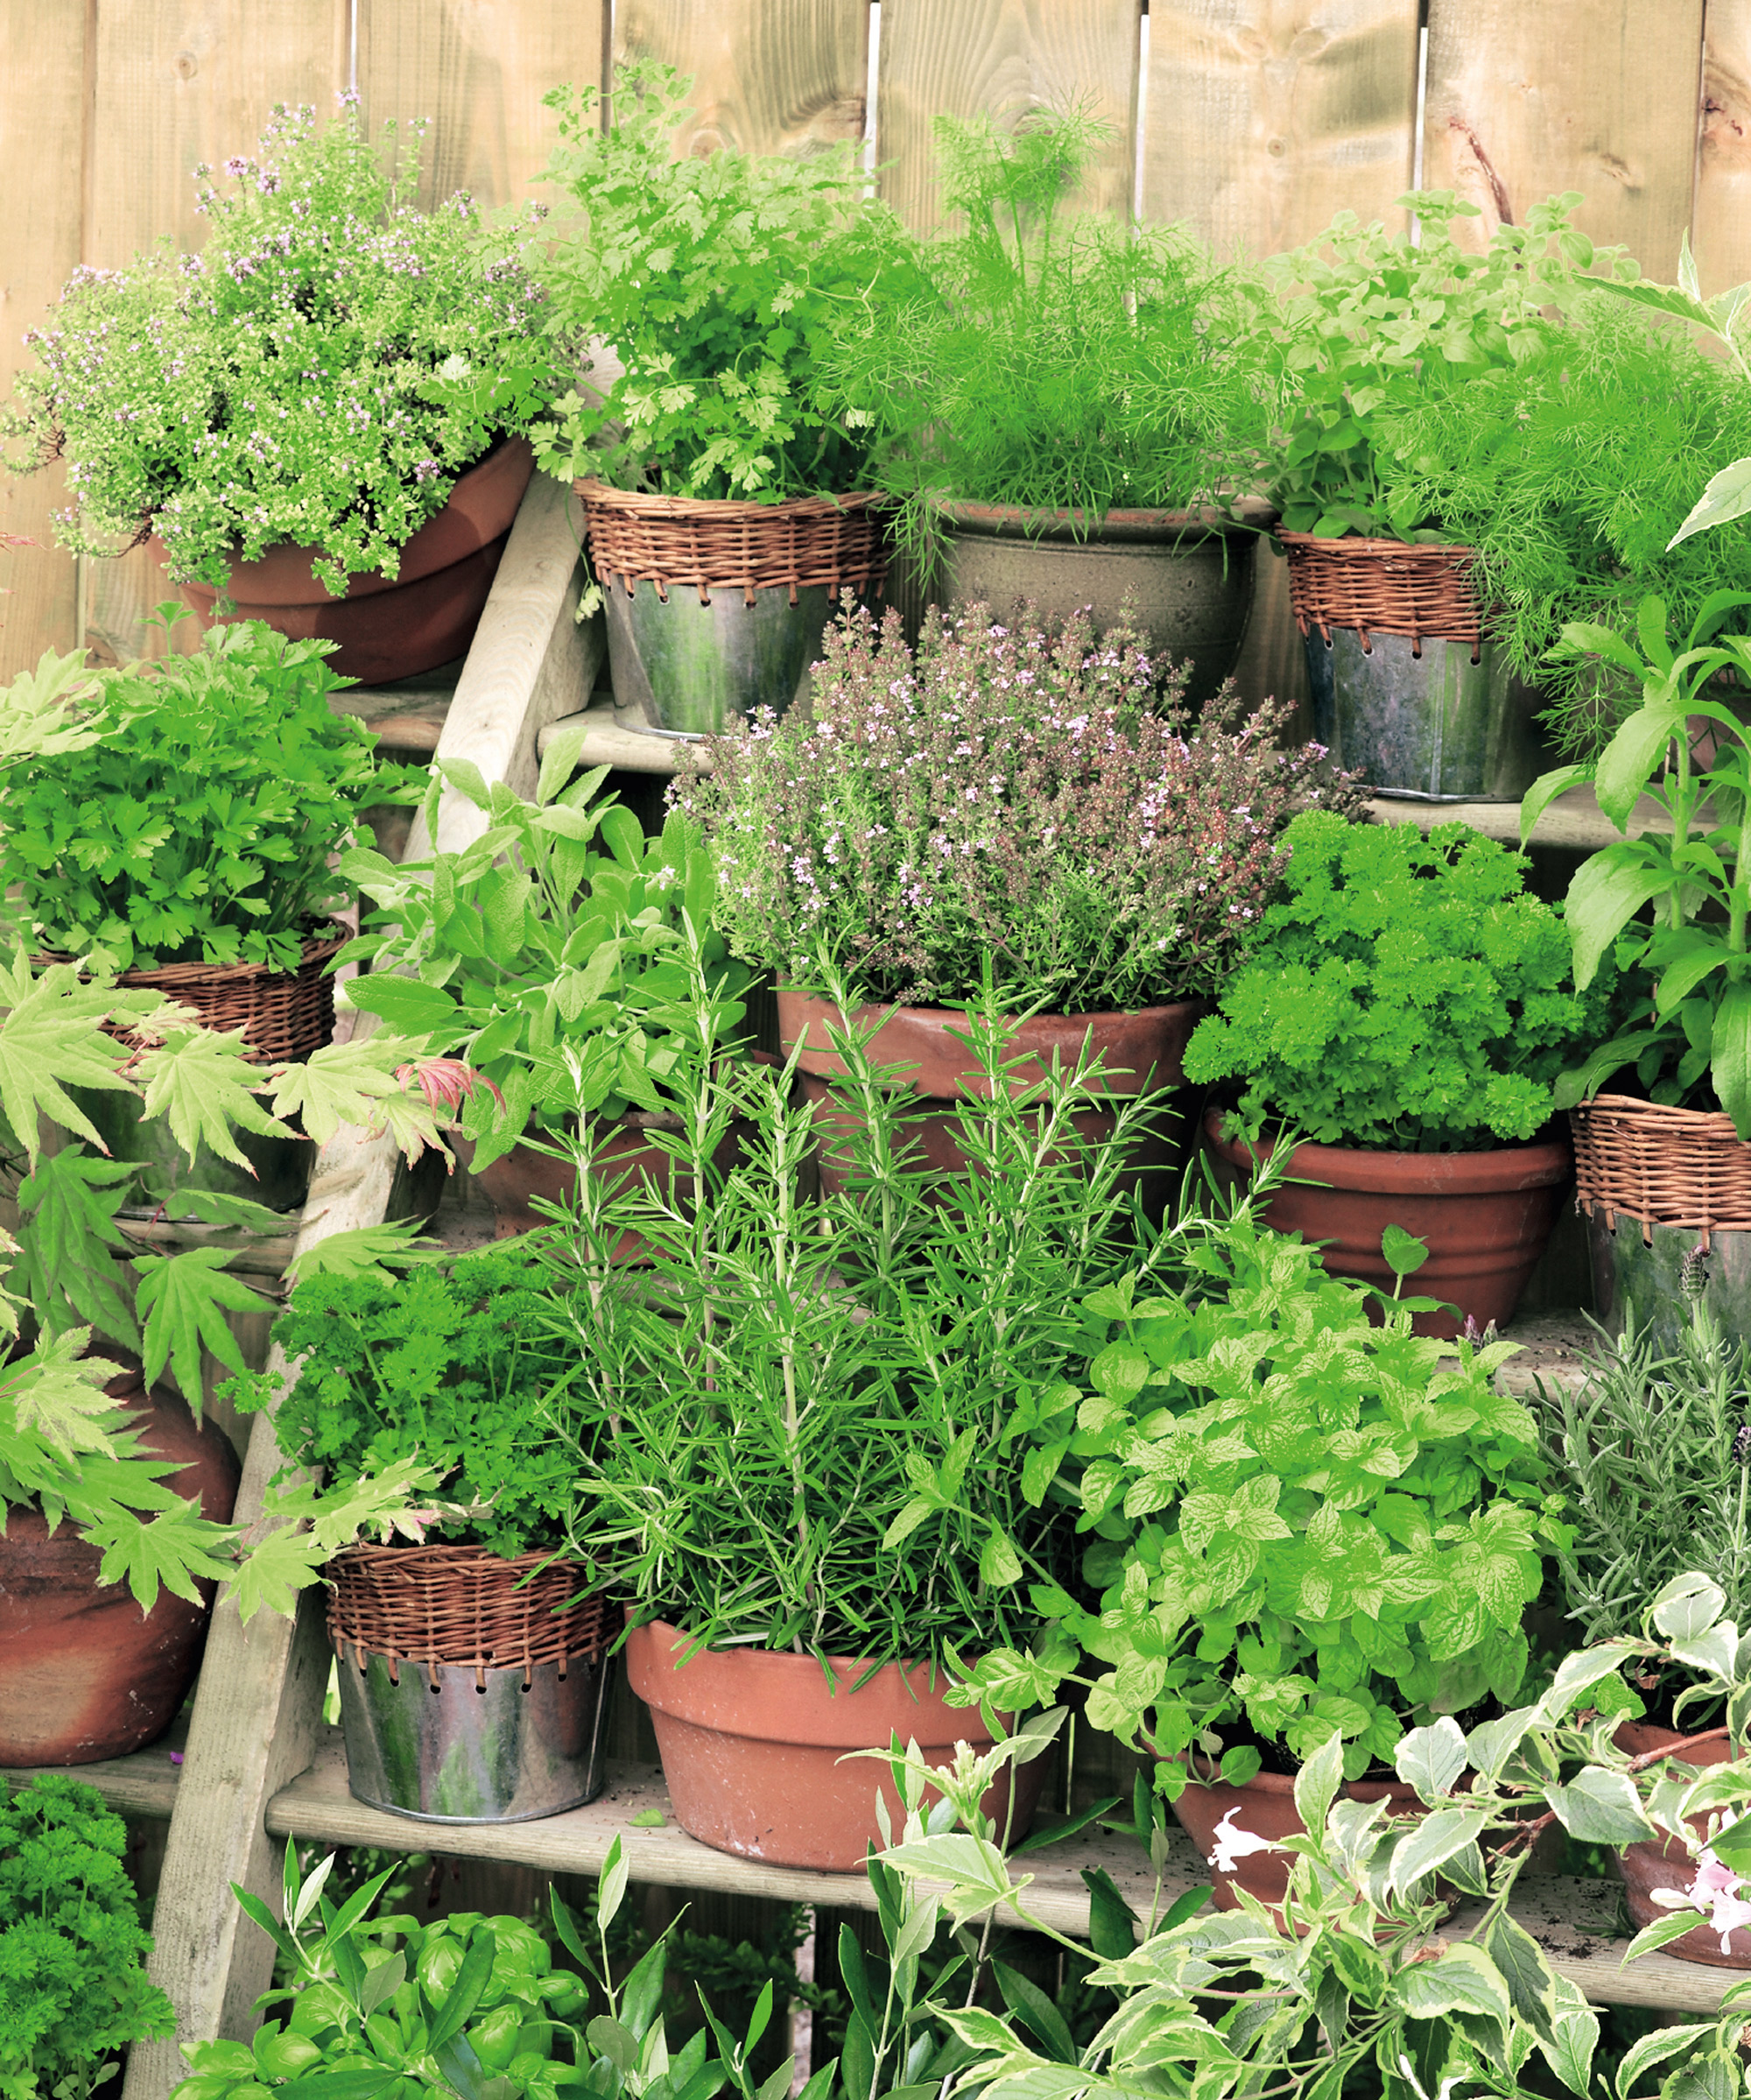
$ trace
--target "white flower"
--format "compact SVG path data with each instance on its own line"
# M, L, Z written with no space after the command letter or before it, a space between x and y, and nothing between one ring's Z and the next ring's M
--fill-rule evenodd
M1705 1849L1699 1856L1696 1875L1688 1889L1656 1888L1649 1891L1650 1899L1662 1909L1689 1907L1710 1910L1709 1927L1719 1934L1721 1954L1728 1955L1731 1932L1751 1924L1751 1902L1743 1895L1744 1878L1719 1860L1712 1850Z
M1282 1849L1278 1844L1234 1826L1239 1809L1232 1808L1220 1822L1213 1834L1215 1846L1207 1863L1218 1871L1226 1874L1234 1874L1238 1860L1251 1855Z

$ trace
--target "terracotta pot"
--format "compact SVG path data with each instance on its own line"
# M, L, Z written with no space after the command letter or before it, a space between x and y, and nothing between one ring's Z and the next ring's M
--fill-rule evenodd
M0 1766L71 1765L126 1755L160 1737L178 1712L196 1674L211 1608L213 1584L201 1582L200 1604L163 1591L151 1612L143 1614L126 1584L98 1586L102 1554L64 1522L52 1533L35 1507L11 1509L0 1546ZM230 1519L241 1470L230 1441L213 1422L198 1428L180 1396L163 1384L146 1395L137 1364L105 1389L117 1400L144 1413L141 1436L147 1449L182 1468L165 1481L179 1496L200 1496L201 1515L218 1523Z
M569 1202L576 1187L576 1166L521 1142L477 1173L472 1166L474 1142L457 1136L451 1140L464 1169L471 1173L495 1214L495 1239L503 1240L553 1223L532 1207L537 1199L563 1205ZM598 1173L616 1190L629 1181L649 1187L664 1181L675 1167L672 1154L648 1138L652 1130L679 1133L684 1126L679 1115L629 1110L596 1155ZM719 1173L728 1173L741 1156L742 1131L734 1124L713 1156ZM643 1244L638 1234L627 1233L615 1249L615 1258L632 1258Z
M1019 1025L1009 1038L1010 1053L1030 1056L1012 1075L1011 1089L1018 1092L1045 1077L1055 1054L1065 1068L1073 1068L1089 1036L1105 1064L1100 1084L1116 1099L1185 1084L1182 1059L1192 1031L1206 1010L1203 1002L1191 1001L1135 1011L1036 1017ZM868 1047L873 1061L912 1067L911 1087L921 1101L908 1118L914 1163L939 1176L967 1171L953 1105L957 1099L988 1096L988 1085L967 1069L969 1052L951 1031L967 1032L971 1018L962 1010L900 1006L877 1032ZM846 1147L861 1118L842 1105L833 1082L844 1075L844 1061L829 1047L828 1027L845 1025L840 1010L829 1003L781 987L777 994L780 1039L786 1056L800 1039L799 1078L824 1135L819 1160L822 1192L834 1194L846 1187L850 1169ZM1180 1161L1184 1112L1165 1104L1133 1146L1123 1185L1138 1188L1152 1217L1164 1210ZM1115 1112L1092 1108L1076 1112L1072 1120L1084 1141L1095 1144L1112 1135ZM875 1004L854 1010L853 1023L865 1025L889 1010Z
M507 440L458 479L444 508L424 524L403 546L397 576L374 572L350 577L345 596L332 598L313 574L312 549L285 543L270 549L256 561L234 563L226 589L236 608L228 617L260 619L292 638L327 638L341 645L327 661L336 673L370 684L386 683L436 667L465 653L481 615L534 465L526 440ZM191 581L179 587L203 629L214 624L215 588ZM163 560L164 547L154 539L153 550Z
M1657 1843L1649 1839L1631 1843L1614 1855L1625 1885L1630 1917L1638 1930L1668 1913L1651 1899L1655 1889L1688 1886L1696 1871L1691 1855L1674 1839ZM1635 1757L1656 1751L1672 1751L1676 1761L1703 1769L1730 1761L1732 1751L1725 1727L1689 1737L1655 1724L1625 1721L1615 1732L1616 1745ZM1738 1928L1728 1934L1726 1953L1721 1951L1720 1935L1705 1922L1665 1945L1660 1952L1702 1964L1740 1970L1751 1969L1751 1929ZM1702 1819L1691 1819L1699 1838L1705 1834Z
M829 1694L820 1662L812 1656L749 1649L703 1650L683 1664L689 1637L664 1622L649 1622L629 1633L626 1653L630 1687L650 1708L665 1776L678 1819L687 1833L716 1849L776 1865L848 1872L861 1871L868 1845L883 1846L873 1801L879 1786L898 1834L904 1815L886 1765L871 1759L839 1762L849 1751L887 1746L892 1734L917 1742L933 1765L951 1764L960 1740L981 1751L991 1744L978 1709L948 1707L925 1666L886 1665L856 1692L849 1689L869 1667L865 1661L835 1660L830 1664L840 1688ZM1001 1829L1009 1805L1011 1772L1015 1773L1013 1836L1020 1837L1030 1824L1050 1759L1044 1756L1020 1768L1007 1768L983 1803Z
M1294 1779L1286 1775L1262 1772L1238 1787L1221 1781L1190 1784L1173 1804L1179 1822L1212 1868L1211 1883L1216 1909L1238 1909L1237 1885L1269 1906L1281 1905L1286 1894L1294 1855L1273 1852L1252 1853L1239 1859L1232 1874L1216 1870L1213 1860L1216 1827L1233 1810L1235 1821L1230 1827L1276 1843L1305 1832L1294 1802ZM1386 1799L1396 1815L1423 1815L1429 1812L1412 1787L1397 1779L1346 1782L1340 1790L1344 1797L1368 1802Z
M1421 1314L1414 1321L1417 1333L1452 1340L1469 1316L1478 1328L1506 1326L1551 1235L1572 1170L1571 1149L1565 1137L1484 1152L1428 1153L1371 1151L1307 1144L1297 1145L1290 1171L1300 1179L1278 1189L1264 1216L1271 1229L1325 1243L1323 1258L1328 1272L1391 1291L1396 1279L1380 1249L1385 1227L1394 1223L1430 1244L1428 1261L1405 1283L1405 1295L1434 1296L1458 1307L1458 1313ZM1211 1107L1205 1115L1205 1136L1211 1151L1238 1177L1248 1174L1256 1158L1272 1149L1221 1137L1222 1110Z

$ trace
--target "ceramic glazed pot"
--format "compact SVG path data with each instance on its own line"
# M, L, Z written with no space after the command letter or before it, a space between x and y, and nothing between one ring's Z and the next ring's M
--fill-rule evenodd
M1668 1913L1651 1899L1654 1889L1688 1886L1695 1871L1691 1857L1675 1839L1660 1843L1647 1839L1625 1847L1614 1856L1626 1886L1628 1906L1637 1930ZM1691 1737L1646 1723L1625 1722L1615 1732L1616 1745L1635 1757L1663 1751L1673 1753L1677 1761L1701 1768L1729 1762L1732 1754L1727 1732L1724 1727ZM1730 1931L1724 1953L1720 1936L1705 1921L1666 1945L1659 1951L1702 1964L1740 1970L1751 1969L1751 1930L1740 1928ZM1692 1818L1692 1826L1702 1835L1699 1821Z
M1073 1067L1088 1036L1103 1060L1103 1087L1116 1098L1185 1084L1182 1060L1192 1031L1206 1009L1202 1002L1191 1001L1136 1011L1036 1017L1020 1025L1009 1039L1012 1053L1030 1055L1011 1078L1017 1091L1045 1077L1055 1054L1065 1068ZM957 1139L953 1102L989 1094L987 1085L967 1069L969 1053L952 1031L967 1032L971 1018L961 1010L901 1006L880 1029L868 1046L873 1061L909 1067L919 1106L908 1118L917 1164L939 1175L966 1173L968 1161ZM837 1006L781 987L777 993L779 1039L786 1054L801 1040L800 1081L822 1133L819 1162L822 1193L835 1194L846 1186L848 1165L844 1146L860 1119L842 1104L833 1082L844 1075L844 1061L831 1049L827 1027L845 1025ZM1163 1214L1180 1162L1185 1114L1164 1103L1133 1150L1125 1181L1139 1189L1152 1216ZM1072 1117L1080 1137L1092 1144L1111 1135L1115 1112L1089 1107ZM861 1025L888 1010L869 1004L855 1010L851 1019Z
M1229 1827L1276 1843L1305 1831L1294 1801L1294 1779L1284 1775L1262 1772L1239 1787L1220 1781L1189 1785L1173 1804L1178 1820L1212 1868L1211 1883L1216 1909L1238 1909L1237 1885L1269 1906L1280 1905L1286 1895L1293 1855L1271 1852L1251 1853L1239 1859L1232 1874L1216 1870L1213 1859L1216 1828L1232 1810L1235 1818ZM1342 1796L1367 1802L1387 1799L1396 1815L1427 1814L1414 1788L1399 1780L1361 1780L1344 1784Z
M456 481L447 504L404 544L395 579L376 572L350 577L344 597L332 598L313 574L312 550L286 544L269 549L258 560L233 564L226 590L236 607L228 617L260 619L292 638L327 638L341 645L327 661L336 673L369 684L386 683L433 668L464 655L483 609L522 497L533 473L533 454L526 440L507 440ZM214 624L216 589L191 581L179 587L204 629Z
M570 1202L576 1187L576 1166L522 1142L478 1172L471 1165L475 1148L471 1140L455 1136L451 1141L464 1168L472 1174L495 1214L495 1239L507 1239L553 1222L532 1208L538 1199L562 1205ZM684 1127L679 1115L629 1110L621 1118L597 1156L598 1173L616 1188L630 1181L650 1186L664 1180L673 1169L672 1155L650 1138L652 1131L679 1134ZM713 1156L719 1173L728 1173L741 1154L742 1133L733 1126ZM629 1259L640 1244L637 1234L626 1234L616 1250L617 1257Z
M1393 1223L1428 1243L1430 1258L1406 1284L1406 1293L1436 1297L1459 1307L1458 1313L1417 1314L1416 1332L1452 1340L1469 1316L1478 1326L1506 1326L1551 1235L1572 1171L1572 1154L1565 1137L1484 1152L1434 1153L1380 1152L1305 1144L1297 1147L1291 1170L1298 1180L1278 1189L1265 1216L1271 1229L1326 1243L1322 1256L1328 1272L1392 1291L1395 1278L1380 1249L1384 1229ZM1205 1139L1218 1159L1236 1176L1248 1174L1262 1148L1220 1136L1223 1110L1212 1107L1205 1114Z
M1151 650L1193 663L1187 701L1199 707L1234 670L1252 603L1256 540L1277 513L1255 498L1236 506L1249 523L1241 525L1217 511L1112 511L1089 531L1071 512L1030 511L951 500L937 507L947 539L938 572L941 603L981 601L1003 619L1017 601L1031 601L1041 613L1058 617L1088 608L1097 634L1117 622L1125 595L1131 594Z
M157 1739L174 1718L194 1678L210 1613L214 1586L202 1582L200 1604L163 1591L151 1612L144 1615L126 1584L98 1586L102 1554L64 1522L52 1533L35 1508L13 1508L0 1541L0 1766L74 1765L125 1755ZM112 1397L144 1413L143 1442L151 1452L182 1468L165 1481L179 1496L200 1495L201 1516L219 1523L230 1519L241 1470L230 1441L213 1422L198 1428L179 1394L161 1384L146 1395L137 1362L106 1388Z
M918 1743L933 1765L952 1764L957 1741L981 1751L991 1745L977 1709L948 1707L925 1667L886 1666L854 1693L850 1689L868 1667L853 1660L831 1663L840 1689L830 1694L815 1657L748 1649L703 1650L684 1663L689 1638L671 1624L650 1621L629 1633L626 1653L630 1688L650 1709L665 1775L678 1819L687 1833L716 1849L776 1865L848 1872L862 1870L868 1846L883 1844L873 1803L879 1786L897 1835L904 1815L885 1764L868 1758L840 1763L848 1751L887 1746L892 1733ZM1000 1829L1009 1810L1011 1774L1016 1780L1012 1837L1025 1833L1037 1805L1049 1758L1044 1756L1020 1768L1007 1767L983 1804Z

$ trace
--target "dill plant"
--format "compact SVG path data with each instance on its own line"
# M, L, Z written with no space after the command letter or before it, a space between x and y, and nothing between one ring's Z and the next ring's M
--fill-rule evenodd
M1234 272L1218 268L1182 227L1122 225L1104 215L1064 218L1061 207L1110 128L1074 109L1031 115L1005 137L989 121L938 116L933 125L946 206L965 228L920 245L918 274L848 300L824 366L828 392L872 442L875 484L898 499L897 537L914 548L931 541L935 497L1086 513L1090 526L1111 507L1178 509L1228 493L1251 478L1264 447L1268 385Z

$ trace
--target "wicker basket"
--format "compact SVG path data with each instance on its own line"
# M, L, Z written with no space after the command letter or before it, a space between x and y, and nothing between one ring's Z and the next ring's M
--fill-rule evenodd
M1330 539L1281 530L1276 536L1289 555L1291 607L1303 636L1313 629L1329 644L1333 627L1357 630L1366 647L1371 631L1410 637L1418 653L1424 638L1467 645L1474 663L1479 659L1483 638L1481 610L1467 574L1474 554L1471 548L1356 538Z
M1751 1230L1751 1144L1739 1139L1727 1116L1665 1106L1604 1093L1571 1113L1576 1157L1579 1208L1602 1209L1607 1228L1614 1228L1620 1215L1637 1220L1648 1241L1656 1224L1696 1230L1705 1251L1712 1230Z
M345 1549L328 1564L328 1631L338 1655L352 1646L361 1668L368 1653L386 1658L394 1681L402 1660L427 1664L435 1690L436 1666L472 1667L483 1684L485 1670L522 1667L526 1682L532 1666L558 1663L561 1677L572 1659L593 1660L606 1652L615 1630L609 1605L601 1596L571 1603L589 1573L582 1564L538 1553L506 1559L476 1545L441 1543L418 1547L360 1544Z
M173 964L153 969L130 969L121 974L118 983L128 989L154 989L197 1012L203 1027L222 1032L243 1026L251 1063L300 1062L331 1039L334 1023L334 982L325 974L328 962L350 937L345 931L307 940L296 973L279 973L257 963L215 967L196 962Z
M701 604L711 603L711 591L739 588L749 606L761 590L785 589L793 606L801 589L825 585L835 598L842 588L876 595L885 581L888 559L878 497L867 493L795 498L769 505L748 501L689 499L617 490L592 477L574 482L574 490L584 501L591 562L603 586L617 580L630 596L640 581L651 581L665 603L672 588L696 588Z

